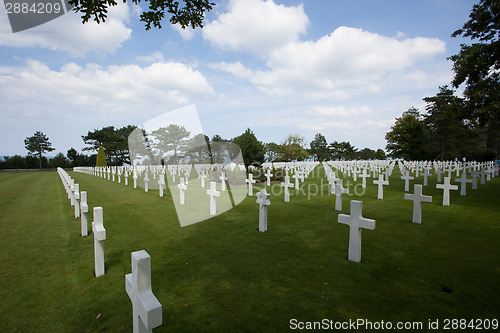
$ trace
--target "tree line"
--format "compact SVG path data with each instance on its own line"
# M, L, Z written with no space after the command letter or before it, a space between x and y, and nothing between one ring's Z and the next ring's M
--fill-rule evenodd
M459 53L448 58L453 62L454 77L451 83L451 88L447 85L439 87L439 92L434 96L424 98L426 113L420 113L418 109L411 107L399 117L386 135L387 144L386 148L390 157L418 160L450 159L466 157L470 160L486 161L500 158L500 2L493 0L481 0L478 4L474 4L468 20L462 28L455 31L451 37L462 36L472 38L472 45L462 44ZM455 96L455 89L464 84L463 97Z

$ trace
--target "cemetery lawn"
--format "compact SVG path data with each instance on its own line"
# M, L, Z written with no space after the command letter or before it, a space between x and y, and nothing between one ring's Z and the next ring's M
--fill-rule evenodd
M0 266L0 332L130 332L132 328L132 306L125 289L125 274L131 273L131 252L144 249L151 255L153 292L163 306L163 324L154 332L276 332L289 330L291 318L300 321L320 321L326 318L336 321L363 319L396 323L400 321L422 322L425 329L429 320L444 319L471 319L500 318L500 176L472 191L468 184L467 196L461 198L458 191L451 192L451 207L442 207L442 191L435 188L435 175L423 189L423 194L433 196L433 202L422 204L422 225L411 223L413 202L404 199L404 185L396 168L388 186L384 186L384 200L377 200L377 186L368 177L366 193L362 196L343 196L343 214L349 214L349 200L363 200L363 217L377 220L375 230L362 230L362 263L347 261L349 227L336 221L339 213L334 210L334 196L328 194L323 167L319 165L302 185L301 193L291 190L290 203L283 203L283 194L272 197L268 212L268 232L258 232L258 207L255 196L247 198L235 208L208 220L180 228L168 188L160 199L156 189L146 193L141 188L133 189L131 177L128 186L81 173L69 172L82 191L87 191L89 208L89 237L80 237L80 218L76 220L58 173L51 172L0 173ZM107 238L104 242L106 274L98 278L94 278L93 237L91 231L92 209L102 205ZM255 193L264 185L258 185L253 188Z

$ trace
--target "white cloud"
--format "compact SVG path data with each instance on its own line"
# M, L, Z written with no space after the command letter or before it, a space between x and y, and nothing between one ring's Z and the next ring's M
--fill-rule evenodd
M177 31L184 40L192 40L196 31L193 29L189 27L187 27L183 29L180 25L181 24L174 24L176 25L171 25L173 29Z
M295 41L271 51L267 56L266 70L252 70L239 63L225 63L213 64L212 67L231 73L237 77L247 79L261 90L270 94L305 94L312 98L323 98L330 97L346 99L361 94L379 94L392 87L391 77L407 80L406 84L418 83L419 85L436 73L426 73L415 67L433 60L436 56L445 52L445 43L439 39L418 37L400 40L350 27L339 27L334 32L315 41ZM441 73L438 78L443 79Z
M373 111L370 107L366 106L358 107L352 107L348 108L344 106L332 106L328 107L322 106L316 106L307 112L310 116L324 116L333 117L331 116L340 117L350 117L357 116L368 115Z
M130 13L128 4L121 4L109 8L107 22L98 24L91 20L83 25L79 13L69 12L56 19L42 25L16 33L11 33L10 26L6 14L2 11L0 15L0 45L15 47L39 47L68 52L73 56L80 57L91 51L97 51L102 50L108 52L114 52L126 40L130 38L132 30L125 25L129 20Z
M285 45L290 42L298 40L299 35L305 33L309 22L308 18L304 11L303 5L288 7L276 4L271 0L264 1L260 0L231 0L229 6L229 12L219 15L218 19L208 23L204 28L202 32L205 39L223 48L241 51L247 51L259 54L266 53L278 47Z
M5 104L16 104L28 100L32 103L45 105L62 104L68 109L76 108L102 112L106 113L113 112L121 114L141 112L150 105L161 105L165 107L177 107L193 99L211 95L215 93L213 88L202 74L190 67L180 63L170 62L158 62L146 67L141 67L137 65L128 65L101 67L95 64L88 64L84 67L74 63L65 64L58 70L53 70L41 62L30 60L27 67L20 69L1 69L0 74L0 95Z

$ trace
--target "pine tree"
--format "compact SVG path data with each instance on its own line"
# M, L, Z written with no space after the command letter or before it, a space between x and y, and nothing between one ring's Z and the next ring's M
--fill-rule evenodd
M103 166L107 166L106 157L105 158L104 148L101 146L100 145L98 152L96 160L96 166L98 167Z

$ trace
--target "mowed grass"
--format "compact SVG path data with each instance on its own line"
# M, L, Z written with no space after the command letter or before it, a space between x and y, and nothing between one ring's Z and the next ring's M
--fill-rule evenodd
M163 324L154 332L276 332L289 330L291 318L301 321L320 321L325 318L339 322L362 318L372 321L421 321L425 328L429 319L500 318L500 176L474 190L468 187L467 196L461 197L458 191L451 191L451 207L442 206L442 191L435 188L436 180L434 175L422 192L433 197L433 203L423 203L423 224L411 224L413 201L404 200L404 184L396 167L389 185L384 187L384 200L377 200L377 187L368 178L366 191L351 181L350 191L363 195L344 195L342 214L349 214L349 200L363 200L363 217L376 220L376 229L362 231L362 263L347 261L349 226L337 223L338 212L334 211L334 196L329 194L321 165L302 183L301 191L291 190L291 202L285 204L279 184L275 182L268 212L268 232L258 232L258 205L255 197L247 198L235 208L205 221L181 228L168 189L161 199L155 189L147 193L141 188L133 189L131 177L128 186L85 174L70 172L82 191L87 191L89 207L89 237L80 237L80 219L76 219L57 172L0 173L0 266L0 331L47 332L129 332L132 328L132 305L125 291L124 275L131 272L131 252L145 249L152 257L152 289L163 307ZM107 238L104 244L106 275L94 278L93 239L91 231L92 209L102 205ZM254 187L254 194L264 185Z

